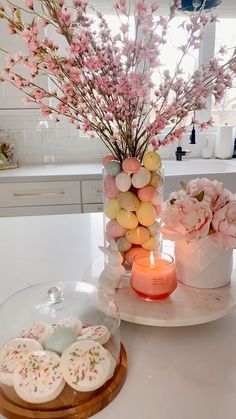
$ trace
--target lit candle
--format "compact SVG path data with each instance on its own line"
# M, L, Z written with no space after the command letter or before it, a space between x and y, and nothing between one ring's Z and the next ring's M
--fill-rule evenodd
M175 289L177 285L176 272L174 261L172 257L167 254L150 252L150 256L143 254L136 256L132 267L131 278L131 285L138 295L143 298L149 300L156 300L168 297Z

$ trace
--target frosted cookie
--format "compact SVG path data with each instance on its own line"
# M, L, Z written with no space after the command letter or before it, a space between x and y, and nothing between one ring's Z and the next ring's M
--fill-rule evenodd
M45 346L48 337L53 331L53 329L51 325L41 322L34 322L30 328L26 329L21 332L20 337L32 339L38 341L41 345Z
M23 400L30 403L44 403L55 399L62 391L65 385L65 382L62 375L60 367L60 357L53 352L43 351L31 352L25 355L22 360L22 365L16 368L13 381L14 388L19 397Z
M34 340L25 338L15 338L6 343L4 347L0 350L0 382L9 386L13 385L13 377L14 371L17 366L21 364L22 359L28 351L40 351L43 349L40 343Z
M106 343L110 338L110 333L106 327L102 325L98 325L96 326L92 326L86 327L82 329L81 334L77 339L78 340L90 339L98 342L102 345Z
M82 322L75 316L70 316L68 317L63 319L56 322L52 324L52 328L54 329L54 332L57 328L62 326L71 328L75 330L76 335L79 335L81 333L82 327Z
M70 345L76 341L76 337L77 337L75 332L73 328L66 327L60 326L62 327L59 327L51 334L47 340L46 345L46 350L52 351L57 353L57 354L61 355L66 348Z
M102 347L100 343L90 340L82 340L74 343L63 352L61 359L61 366L64 379L73 389L83 392L96 390L100 387L110 378L111 372L111 360L107 350Z
M111 361L110 367L110 371L108 379L112 378L113 375L116 367L116 362L115 360L109 351L107 350L109 358L110 358L110 363Z

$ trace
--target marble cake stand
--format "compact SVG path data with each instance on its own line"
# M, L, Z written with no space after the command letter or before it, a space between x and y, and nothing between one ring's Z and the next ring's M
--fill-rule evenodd
M125 280L123 288L119 289L115 295L113 296L120 310L121 319L130 322L144 325L168 327L198 325L196 324L206 323L220 318L231 312L236 306L236 271L234 270L232 275L232 279L230 285L215 289L198 289L179 283L175 291L167 298L163 300L152 302L146 301L137 296L135 292L130 288L129 281Z

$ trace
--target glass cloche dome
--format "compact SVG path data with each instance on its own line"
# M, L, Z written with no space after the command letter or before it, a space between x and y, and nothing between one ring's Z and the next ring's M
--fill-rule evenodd
M66 282L43 283L23 289L6 300L0 307L0 322L1 326L0 335L0 412L8 417L52 417L74 417L69 414L77 412L76 407L89 401L106 387L114 378L120 359L120 320L119 311L112 297L88 283L65 281ZM60 416L59 411L66 416Z

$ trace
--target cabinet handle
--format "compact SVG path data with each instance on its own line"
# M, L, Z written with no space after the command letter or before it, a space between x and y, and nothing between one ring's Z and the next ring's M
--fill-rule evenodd
M65 195L65 192L63 191L60 191L56 192L37 192L19 193L13 193L13 196L18 197L31 197L54 196L61 196Z
M96 193L102 193L102 189L98 189L97 188Z

